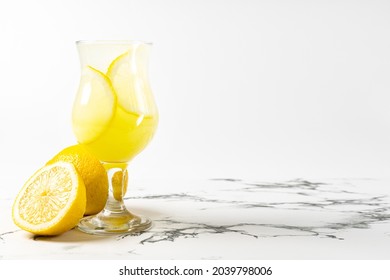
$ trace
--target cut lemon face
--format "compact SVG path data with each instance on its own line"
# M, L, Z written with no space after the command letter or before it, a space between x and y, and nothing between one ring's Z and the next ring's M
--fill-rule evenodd
M45 166L38 170L24 185L15 199L12 211L12 216L15 224L21 228L34 234L45 235L57 235L65 232L75 227L84 214L86 205L86 193L84 184L80 176L72 164L64 162L58 162L53 164Z
M82 74L78 93L73 108L72 120L73 124L73 129L77 139L81 143L85 144L93 141L101 135L108 127L115 114L116 103L117 101L116 95L109 79L101 71L89 66L84 69Z
M145 46L139 45L135 45L128 51L114 59L108 68L107 72L107 76L111 81L118 99L118 105L128 112L135 113L140 115L144 114L146 115L151 114L151 104L153 104L151 91L148 80L147 73L147 69L145 69L141 60L146 59L146 51Z

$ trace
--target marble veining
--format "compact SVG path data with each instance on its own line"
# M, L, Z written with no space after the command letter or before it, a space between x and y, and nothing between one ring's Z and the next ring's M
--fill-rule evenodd
M197 182L186 188L186 182L177 182L179 188L163 191L148 191L147 187L135 189L124 201L153 219L153 227L146 232L135 234L125 234L103 238L84 234L75 229L65 234L54 237L33 236L18 229L11 223L0 225L0 249L3 258L48 258L54 255L59 258L176 258L220 259L227 258L295 258L311 256L309 258L390 258L390 196L387 187L387 181L360 179L313 180L299 179L272 182L252 181L235 178L216 178ZM108 246L112 249L102 254L98 254L100 246ZM23 246L24 250L14 250L18 245ZM53 247L58 251L47 250Z
M12 231L4 232L0 233L0 241L4 241L4 236L8 235L13 234L19 231L20 230L16 230Z
M356 211L354 217L344 222L329 222L315 226L298 226L282 224L264 223L241 223L215 226L211 224L203 223L191 223L178 221L170 218L155 221L160 229L164 228L165 230L154 231L153 230L146 234L146 238L140 241L141 244L168 241L172 242L179 238L197 238L203 234L220 234L233 233L258 238L294 236L314 236L320 238L330 238L340 240L344 240L336 233L353 228L369 228L371 224L390 220L390 207L389 200L387 195L381 195L377 196L367 195L356 198L327 198L326 194L331 193L335 194L362 195L362 193L350 191L343 189L335 189L323 188L331 184L320 182L312 182L300 179L279 183L257 183L247 182L241 179L223 178L217 178L210 181L220 181L238 184L242 186L239 190L244 193L248 193L259 192L269 190L282 191L280 190L295 191L296 196L314 196L307 191L315 192L321 196L321 200L317 202L309 202L296 200L292 202L275 202L249 203L245 200L210 199L210 198L180 193L146 196L142 199L188 200L192 201L210 203L228 203L237 208L243 207L252 209L257 208L272 208L276 209L280 206L288 206L283 209L292 211L306 209L317 211L335 211L330 209L332 206L342 206L342 209L336 211L350 213L349 206L360 207L361 210ZM262 228L271 228L277 231L272 234L262 233ZM119 239L125 238L130 235L121 235ZM221 192L232 191L231 189L221 191ZM329 230L334 230L330 235ZM250 226L251 231L246 230Z

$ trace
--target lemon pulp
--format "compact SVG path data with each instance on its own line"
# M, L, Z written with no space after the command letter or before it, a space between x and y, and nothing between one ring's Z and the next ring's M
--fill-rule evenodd
M74 166L72 164L64 162L58 162L43 167L33 174L30 179L26 182L14 201L12 212L13 219L16 225L25 230L35 234L48 235L55 235L60 234L76 226L78 222L84 215L86 204L86 198L85 187L81 178Z

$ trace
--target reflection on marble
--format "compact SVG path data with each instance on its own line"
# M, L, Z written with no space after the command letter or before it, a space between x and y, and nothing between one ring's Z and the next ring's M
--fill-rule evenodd
M263 182L232 178L216 178L210 180L165 182L166 192L161 188L156 190L147 186L132 189L125 201L129 208L135 212L153 218L153 227L149 231L138 234L124 234L116 236L105 237L85 235L75 229L57 237L41 237L33 236L16 228L10 218L10 199L1 201L1 213L9 213L1 218L0 230L0 258L9 259L45 259L49 258L70 259L390 259L390 192L387 186L390 181L369 179L305 180L301 179L279 182Z

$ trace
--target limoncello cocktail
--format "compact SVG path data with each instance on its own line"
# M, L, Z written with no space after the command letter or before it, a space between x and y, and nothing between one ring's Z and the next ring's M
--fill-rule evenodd
M97 156L102 162L128 162L141 151L142 151L152 138L156 129L158 121L157 111L150 88L146 69L139 69L142 57L147 50L145 45L135 45L128 48L126 52L120 54L110 62L106 69L102 68L98 69L93 65L82 65L82 71L79 89L74 105L72 119L74 132L79 143L83 144ZM132 67L137 69L136 72Z
M122 179L116 181L125 183L126 169L127 163L145 148L152 138L156 130L158 122L158 114L149 82L147 69L150 44L139 42L130 42L102 41L88 42L82 41L77 43L81 64L81 77L78 92L74 103L72 117L73 130L78 142L82 144L102 161L107 171L111 190L104 210L95 217L82 220L79 228L86 232L97 234L105 234L143 230L150 226L150 221L142 219L128 212L123 203L122 194L125 186L113 183L118 174L123 174Z

